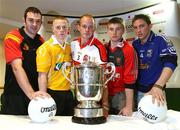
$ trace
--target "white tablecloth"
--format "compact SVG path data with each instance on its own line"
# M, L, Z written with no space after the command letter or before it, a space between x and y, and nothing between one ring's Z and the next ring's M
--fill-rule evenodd
M103 124L93 125L88 125L73 123L71 120L72 117L68 116L56 116L51 120L45 123L38 123L32 122L28 116L22 116L4 115L0 115L0 130L180 130L180 112L175 111L171 110L168 110L166 119L164 121L155 124L149 123L143 120L138 116L137 112L134 113L132 117L127 117L116 115L110 115L108 118L107 122Z

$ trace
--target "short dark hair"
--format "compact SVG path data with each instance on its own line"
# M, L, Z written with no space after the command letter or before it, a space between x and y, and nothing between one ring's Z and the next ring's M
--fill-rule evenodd
M110 23L116 24L114 23L123 23L123 19L118 17L114 17L112 18L108 21L108 25Z
M29 12L36 13L41 15L41 19L42 18L42 14L40 10L38 8L34 7L29 7L25 10L24 14L24 18L26 21L27 13Z
M108 21L108 25L111 24L119 24L123 26L124 28L123 19L119 17L114 17L112 18Z
M149 16L144 14L138 14L137 16L136 14L132 20L132 25L136 20L140 19L144 20L148 25L151 24L151 21Z

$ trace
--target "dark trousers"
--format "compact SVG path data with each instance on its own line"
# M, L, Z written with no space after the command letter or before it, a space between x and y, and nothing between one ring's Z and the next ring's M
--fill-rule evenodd
M55 100L57 108L56 115L65 116L72 116L74 113L75 100L74 100L72 92L70 90L68 91L56 91L48 89L47 91L52 97Z
M7 95L3 93L1 96L1 109L0 113L2 114L17 115L28 115L28 105L30 101L25 95L15 95L13 94Z

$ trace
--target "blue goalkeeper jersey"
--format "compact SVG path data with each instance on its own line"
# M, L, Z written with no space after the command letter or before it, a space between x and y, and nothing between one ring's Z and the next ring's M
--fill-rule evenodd
M172 42L165 37L166 36L155 34L155 33L151 31L150 34L149 38L147 39L146 43L142 44L141 43L140 39L133 41L133 45L136 50L138 55L139 65L139 70L137 83L141 86L138 91L147 92L152 88L153 84L157 81L160 76L163 69L163 67L168 67L172 69L173 70L173 72L177 65L177 58L176 51Z

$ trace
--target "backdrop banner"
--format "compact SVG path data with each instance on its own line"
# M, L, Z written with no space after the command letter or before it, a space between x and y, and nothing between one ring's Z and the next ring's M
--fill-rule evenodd
M95 35L98 39L104 43L108 42L107 29L107 22L110 18L115 17L120 17L123 19L125 26L126 30L124 34L124 38L129 41L131 41L135 39L136 37L133 31L132 24L132 17L133 19L134 15L141 14L146 14L150 16L151 20L153 25L152 30L157 33L164 34L170 37L180 37L180 24L177 24L180 22L179 17L178 10L178 6L177 2L173 1L168 1L170 2L166 2L159 4L134 11L132 11L118 15L114 15L110 17L106 16L105 17L95 18L96 22L97 29L96 30ZM72 40L76 38L79 34L78 29L77 31L77 26L79 22L79 18L68 18L68 19L70 23L70 28L71 30L69 35L69 39ZM48 39L50 35L48 35L45 33L51 34L52 33L51 28L53 17L51 16L44 16L43 29L44 32L41 33L46 36L45 39Z

